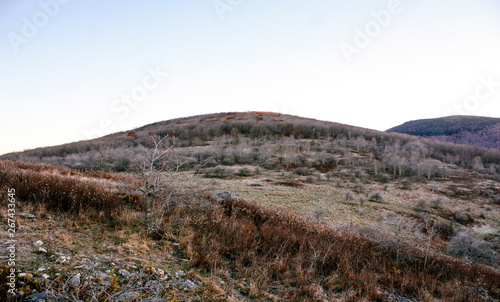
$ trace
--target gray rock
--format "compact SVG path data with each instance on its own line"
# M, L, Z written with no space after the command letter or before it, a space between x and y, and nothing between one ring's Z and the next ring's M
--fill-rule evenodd
M19 216L25 219L32 219L36 218L36 216L30 213L24 213Z
M82 274L78 273L70 278L67 282L68 285L74 288L75 288L79 287L81 280L80 281L81 275Z
M69 262L71 258L70 256L65 256L63 255L61 256L56 259L56 263L63 264L69 263Z
M98 271L93 275L98 278L104 280L108 280L112 278L113 277L105 273Z
M126 278L129 278L131 275L132 274L128 271L124 269L121 269L117 272L121 275Z
M183 286L184 284L184 289L188 290L192 290L198 287L199 286L192 281L188 279L185 282L184 280Z
M39 240L38 240L32 244L37 248L41 247L43 245L43 241Z
M26 302L64 302L69 301L68 299L54 295L51 291L45 291L41 293L37 293L31 296L24 300Z
M161 282L160 282L156 280L150 280L145 283L145 287L150 288L152 288L157 287L161 285Z
M138 301L140 298L140 294L137 292L133 292L133 291L131 292L126 292L118 293L114 299L113 300L113 301L117 302L121 302Z
M140 301L143 302L163 302L168 301L158 297L147 297L149 298L145 298Z
M489 294L488 293L484 288L476 287L471 287L468 289L475 293L482 297L482 298L487 299L489 298Z
M239 198L239 196L235 194L231 193L227 191L223 191L225 192L212 192L211 195L212 198L218 201L234 200L238 200Z
M180 270L175 273L175 274L177 278L181 278L187 275L186 274L183 270L182 270Z
M47 250L45 248L39 247L37 251L37 253L43 254L47 253Z

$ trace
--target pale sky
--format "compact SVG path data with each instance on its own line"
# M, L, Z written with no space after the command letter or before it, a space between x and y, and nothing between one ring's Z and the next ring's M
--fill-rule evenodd
M65 143L130 129L162 120L208 113L255 110L279 112L381 130L385 130L409 120L459 114L500 117L500 0L186 0L135 0L39 0L0 0L0 100L2 116L0 123L3 134L0 153Z

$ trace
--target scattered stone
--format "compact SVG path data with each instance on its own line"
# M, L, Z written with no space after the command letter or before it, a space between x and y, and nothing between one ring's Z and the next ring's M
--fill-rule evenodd
M67 263L69 262L71 258L70 256L65 256L63 255L61 256L56 259L56 263L63 264Z
M98 271L95 273L95 277L96 277L103 280L108 280L112 278L113 277L105 273Z
M112 300L116 302L135 301L140 299L140 294L137 292L122 292L124 293L120 293Z
M159 281L155 280L150 280L145 283L145 287L150 288L158 287L161 283Z
M184 289L187 290L192 290L197 288L199 286L192 281L188 279L185 281L184 282Z
M78 288L80 284L80 280L81 274L79 273L70 278L67 282L68 285L74 288Z
M38 268L37 271L40 272L45 271L51 268L49 266L48 268L41 266L43 267Z
M32 219L36 218L36 216L30 213L24 213L20 215L21 218L28 219Z
M177 278L181 278L187 275L186 274L183 270L182 270L180 270L175 273L175 274Z
M44 273L43 275L42 273L42 279L48 279L50 276L49 275Z
M39 247L37 251L38 253L43 254L47 253L47 250L45 248Z
M63 297L59 297L54 295L55 294L49 291L45 291L41 293L36 293L33 295L27 298L24 302L64 302L69 301L69 300Z
M128 271L124 269L121 269L117 272L121 275L126 278L129 278L131 275L132 274Z
M225 192L218 192L220 193L214 192L211 193L211 197L217 201L235 200L239 200L239 196L235 194L231 193L227 191L223 191Z
M476 287L469 287L469 290L477 294L483 298L486 299L490 298L488 293L484 288Z
M43 245L43 241L39 240L38 240L34 242L33 245L38 248L42 246Z

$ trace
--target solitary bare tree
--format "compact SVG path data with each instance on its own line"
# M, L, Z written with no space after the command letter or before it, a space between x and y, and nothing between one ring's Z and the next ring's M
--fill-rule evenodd
M165 181L166 176L171 176L181 168L185 161L176 156L174 150L174 141L175 137L166 136L162 138L155 135L148 135L144 144L139 144L140 150L133 162L137 178L133 184L123 184L124 188L132 194L138 195L143 197L145 201L145 221L148 234L154 237L163 236L160 232L163 215L167 209L173 205L177 194L179 196L180 190L174 185Z

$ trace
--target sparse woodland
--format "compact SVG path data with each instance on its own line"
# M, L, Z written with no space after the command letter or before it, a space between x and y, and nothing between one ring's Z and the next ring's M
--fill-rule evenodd
M500 151L450 143L440 143L407 135L380 132L338 124L272 113L250 112L246 113L222 113L160 122L98 139L4 155L0 164L0 184L3 190L14 186L18 198L25 208L58 215L80 222L77 233L98 225L104 234L125 233L140 237L149 248L141 265L151 268L153 253L158 259L169 257L186 259L182 267L204 284L195 290L187 291L161 287L161 281L154 291L120 279L98 293L90 284L82 285L77 293L63 286L71 274L61 274L58 282L51 283L50 289L61 297L89 301L111 301L127 285L142 298L185 301L397 301L404 298L413 301L494 301L500 298ZM19 284L26 297L42 287L25 281ZM6 267L2 267L2 296L5 290ZM230 194L214 195L214 191L230 191Z

